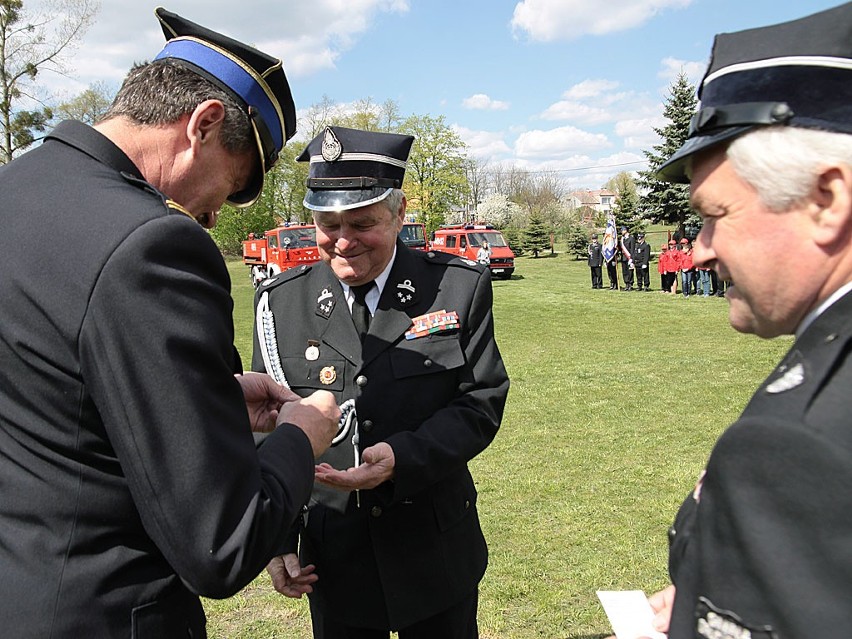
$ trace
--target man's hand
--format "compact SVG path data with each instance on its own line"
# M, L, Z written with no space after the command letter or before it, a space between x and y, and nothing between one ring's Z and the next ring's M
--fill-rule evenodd
M268 432L274 430L281 406L286 402L298 400L299 396L276 382L268 374L253 372L247 372L243 374L235 376L241 386L247 407L252 431L257 432Z
M393 451L390 445L383 441L373 446L366 448L362 453L360 466L342 471L336 469L325 463L316 466L315 475L315 480L325 485L342 490L371 489L392 478L394 474L395 459Z
M312 592L312 584L318 580L318 576L314 572L315 568L312 564L304 567L300 566L298 555L292 553L277 557L271 560L266 569L272 579L273 585L276 591L288 597L295 598L301 598L303 594L308 594Z
M648 601L655 614L652 624L654 629L661 633L668 634L675 594L675 586L671 585L666 588L648 597ZM614 635L605 638L608 639L617 639ZM637 639L649 639L646 637L637 637Z
M676 589L674 585L671 585L666 588L652 595L648 599L650 604L655 614L653 625L654 629L663 633L668 633L670 625L671 616L675 597Z
M320 390L307 397L286 403L280 408L277 423L287 422L293 424L302 430L309 437L315 460L327 450L338 431L338 423L340 416L340 410L333 395L329 392Z

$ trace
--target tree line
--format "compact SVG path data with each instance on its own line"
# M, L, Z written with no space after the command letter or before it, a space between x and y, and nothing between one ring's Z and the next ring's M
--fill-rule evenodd
M409 159L404 186L410 214L430 232L447 223L482 222L500 228L516 254L528 252L535 256L550 250L554 239L562 240L577 257L585 257L590 232L603 227L607 221L595 208L577 201L567 183L557 172L529 172L507 162L497 163L475 157L442 115L403 115L396 101L377 102L370 96L345 107L325 95L320 102L311 106L299 122L299 142L286 144L275 167L267 175L263 192L256 204L238 211L226 206L211 234L224 253L239 253L242 240L286 222L310 222L309 212L302 208L308 165L295 161L306 143L330 125L414 135L415 141ZM113 96L106 84L96 83L69 100L59 101L43 94L37 79L42 71L67 73L64 61L94 20L98 10L97 0L54 0L46 15L31 14L24 8L24 0L0 0L0 145L0 165L41 140L46 131L61 120L70 118L93 124L107 109ZM649 168L635 175L623 171L600 187L614 193L617 222L637 231L649 223L676 225L684 235L696 228L697 220L689 208L687 186L663 183L654 178L655 169L686 139L689 121L697 106L694 89L682 73L671 86L663 109L667 124L656 131L662 141L645 152Z

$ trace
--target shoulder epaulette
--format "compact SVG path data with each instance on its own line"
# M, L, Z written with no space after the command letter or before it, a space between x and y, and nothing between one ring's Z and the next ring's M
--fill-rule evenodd
M257 290L258 294L271 290L279 286L303 276L309 273L313 264L305 264L300 266L292 268L277 274L265 280L260 283Z
M421 252L427 263L439 264L466 268L474 270L479 270L483 267L475 261L440 251L430 251L426 252Z

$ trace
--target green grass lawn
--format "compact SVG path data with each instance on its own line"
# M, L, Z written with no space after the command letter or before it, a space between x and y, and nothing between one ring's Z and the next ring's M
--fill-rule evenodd
M609 634L608 623L594 592L599 589L644 589L648 594L668 583L666 568L666 532L684 495L691 490L716 437L734 420L754 390L790 345L790 338L766 341L734 332L727 323L727 302L719 298L673 297L659 292L659 278L652 263L652 293L591 290L588 266L563 255L518 259L512 280L494 280L494 309L497 337L512 383L504 420L496 440L471 465L480 493L479 510L490 549L490 564L480 590L480 634L487 639L591 639ZM211 638L310 638L307 603L278 597L264 574L240 594L224 601L205 601ZM234 286L236 342L247 367L251 359L252 290L245 265L229 261Z

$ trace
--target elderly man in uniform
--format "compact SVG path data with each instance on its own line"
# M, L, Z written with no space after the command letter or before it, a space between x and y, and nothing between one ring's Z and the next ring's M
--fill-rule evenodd
M794 21L716 37L711 63L700 89L701 107L693 120L687 141L659 171L663 179L691 183L691 202L704 221L694 246L694 263L716 269L721 278L737 282L726 294L732 327L765 338L794 333L793 347L754 395L738 420L720 437L694 490L686 499L670 532L670 571L674 585L651 598L659 612L657 623L673 639L725 637L848 639L852 625L852 430L849 416L852 411L852 267L852 3Z
M204 613L198 595L225 598L249 583L282 548L280 530L290 525L311 493L315 457L325 451L337 429L338 408L330 392L301 400L264 375L244 374L234 346L229 277L222 257L203 226L211 227L224 200L245 205L258 197L265 175L294 129L294 108L280 61L159 8L156 13L168 42L155 61L132 68L105 118L93 128L70 120L59 125L40 146L0 169L0 270L0 630L4 637L42 639L46 637L206 637ZM280 424L257 451L250 430L274 428ZM41 269L23 268L38 253Z
M401 639L477 638L478 585L487 565L487 549L477 516L477 495L467 463L490 443L498 430L510 384L494 337L491 282L487 267L440 252L411 251L398 238L407 205L401 188L412 136L329 127L310 143L298 160L311 162L304 205L313 211L322 262L289 271L265 282L258 291L254 370L265 370L300 394L328 388L341 403L355 404L349 430L321 460L316 476L319 483L299 531L301 568L293 536L289 554L269 565L277 590L293 597L312 590L309 600L316 639L385 638L395 629Z

